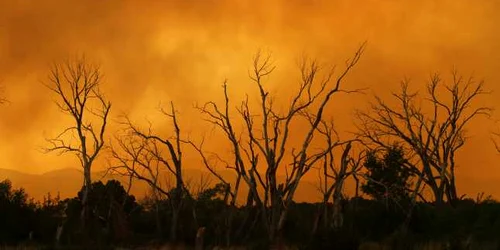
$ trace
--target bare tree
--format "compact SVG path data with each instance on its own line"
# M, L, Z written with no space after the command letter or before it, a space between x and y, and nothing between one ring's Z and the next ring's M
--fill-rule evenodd
M318 216L317 220L314 227L313 234L318 226L320 217L324 228L329 227L336 229L343 227L343 218L342 203L344 187L346 180L350 177L354 178L358 173L362 166L361 161L364 151L353 157L352 148L353 141L348 141L338 145L343 145L341 157L337 160L334 156L333 151L324 156L320 170L321 174L319 179L320 191L323 196L323 201ZM331 216L329 216L329 203L333 204L333 208L331 211Z
M92 165L102 150L105 144L104 138L107 124L108 115L111 107L111 102L107 101L100 89L101 80L102 76L99 67L87 62L83 57L76 60L54 65L49 75L49 81L46 85L51 91L57 95L56 104L61 111L73 119L73 124L69 126L55 137L46 139L50 146L46 147L46 152L72 153L77 156L83 169L84 177L84 189L82 201L83 208L82 213L82 219L84 224L87 211L87 203L89 191L92 183L91 176Z
M125 135L115 135L115 144L111 144L111 151L112 159L107 170L129 178L129 190L134 179L138 179L140 181L145 181L148 185L151 192L148 196L148 201L151 201L156 215L156 223L158 236L162 236L163 232L162 223L160 219L160 212L159 205L160 201L165 194L168 194L168 190L162 187L160 177L161 169L159 163L149 151L151 146L146 139L140 137L130 132L127 127Z
M364 150L356 156L351 149L356 140L341 141L334 128L333 122L326 123L324 120L318 128L319 133L324 136L328 146L329 152L323 156L322 163L317 169L319 170L319 190L323 196L322 204L320 206L313 225L312 234L315 235L321 220L324 228L330 227L336 229L342 227L343 223L342 201L345 181L350 177L354 178L359 171L362 165L360 164L363 157ZM341 155L338 159L334 151L339 147ZM330 212L330 204L334 204ZM331 211L331 216L328 215Z
M264 85L264 79L272 73L275 67L270 63L270 57L263 57L259 52L255 57L250 77L259 92L258 111L254 112L250 106L248 97L237 109L239 118L243 121L244 131L237 131L231 114L226 82L223 86L225 102L221 108L216 102L207 102L200 110L205 115L207 120L212 123L223 132L231 147L232 153L231 168L235 169L249 188L252 196L252 203L259 207L261 219L268 233L270 241L278 240L287 216L288 208L291 203L300 180L306 173L330 151L330 147L325 144L323 148L318 149L311 147L314 138L323 119L324 112L333 95L340 92L350 92L343 89L343 80L360 59L364 48L364 43L356 52L352 59L346 61L346 67L333 82L333 70L326 73L325 77L321 79L320 75L320 67L316 61L309 62L305 60L301 65L301 79L298 90L292 98L284 113L279 112ZM309 125L293 132L295 136L303 136L299 149L290 149L289 138L292 132L292 124L299 124L301 120ZM282 183L277 179L279 170L286 172L286 178ZM284 162L286 156L292 160L286 166ZM259 159L263 159L263 163L259 163Z
M396 143L403 146L412 154L408 163L409 167L414 174L419 177L415 190L419 190L422 181L432 190L436 204L442 204L445 200L452 202L458 199L455 182L455 157L457 152L466 143L466 125L478 116L489 116L492 109L482 106L475 106L474 102L479 96L487 93L483 88L483 82L476 83L472 78L465 79L453 71L451 84L444 84L438 75L433 75L428 83L425 96L420 97L417 92L410 92L408 80L403 81L401 85L401 93L392 93L396 105L390 105L377 96L375 101L367 112L358 111L359 126L359 135L364 138L372 145L387 148Z
M177 240L177 234L179 223L179 216L181 210L185 204L186 198L191 196L183 177L182 154L182 141L173 102L171 102L170 111L161 109L162 113L171 119L174 127L174 136L166 138L154 133L150 126L148 130L144 131L134 124L126 116L124 124L126 126L127 134L121 137L117 137L118 147L112 147L113 157L119 162L111 168L129 176L146 182L152 188L154 196L158 199L160 195L167 198L172 210L172 214L170 228L170 240L174 242ZM164 186L160 179L167 173L174 175L175 187L170 190L168 185Z
M191 140L185 141L188 143L198 152L206 169L224 186L225 192L223 201L227 206L226 216L224 221L225 241L226 247L231 245L232 224L236 208L239 191L240 191L242 174L240 170L236 168L221 158L218 154L205 152L203 148L205 140L204 137L198 145ZM221 174L217 172L217 167L221 161L224 165L225 169L233 170L236 175L235 185L231 185L231 181L224 178ZM228 113L219 113L216 119L218 119L220 123L225 123L229 121L228 110L225 111ZM240 229L246 226L249 215L247 212L246 216L241 225ZM226 87L224 87L226 99L227 97ZM246 209L250 208L251 204L247 204ZM251 192L248 196L251 197ZM251 201L251 198L246 199Z

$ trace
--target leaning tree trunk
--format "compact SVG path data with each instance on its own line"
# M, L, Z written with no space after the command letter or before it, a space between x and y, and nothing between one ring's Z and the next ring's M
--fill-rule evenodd
M334 229L338 229L342 227L343 225L343 221L342 200L342 195L343 183L344 179L342 177L335 185L333 197L333 205L332 224Z
M84 166L84 183L83 194L81 202L82 207L81 216L81 221L82 229L85 233L87 230L87 223L89 219L89 203L88 205L89 194L91 191L91 178L90 167L86 166L85 168Z
M179 207L174 207L172 210L172 218L170 230L170 241L173 243L177 242L177 236L179 217L180 211Z

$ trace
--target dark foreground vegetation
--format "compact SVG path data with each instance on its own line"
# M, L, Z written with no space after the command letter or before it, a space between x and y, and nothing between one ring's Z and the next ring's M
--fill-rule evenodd
M360 249L376 242L391 247L385 249L410 249L415 246L428 244L435 242L443 246L429 249L498 249L498 238L500 230L500 203L479 197L477 200L465 199L458 201L454 206L448 205L437 207L433 204L420 202L415 205L410 219L406 223L408 212L402 207L382 201L360 198L342 199L343 221L341 227L335 227L327 217L333 213L331 204L293 203L289 209L290 214L281 236L282 244L303 249ZM36 246L42 248L63 248L79 246L83 248L114 248L119 246L129 248L156 248L169 241L171 220L169 216L172 212L167 199L154 204L147 198L139 202L129 195L118 181L109 181L105 184L98 182L93 183L89 200L91 212L83 232L81 222L81 191L77 197L61 200L57 197L48 197L42 202L33 202L22 189L13 189L10 182L7 180L0 183L0 242L4 245ZM190 199L181 212L180 223L177 233L178 243L190 247L194 247L197 234L204 230L203 241L204 249L211 249L215 246L224 246L229 239L232 246L245 246L251 249L268 249L271 245L258 217L258 210L251 207L232 208L223 204L223 190L214 187L204 190L194 199ZM234 215L232 228L226 232L227 217L230 213Z

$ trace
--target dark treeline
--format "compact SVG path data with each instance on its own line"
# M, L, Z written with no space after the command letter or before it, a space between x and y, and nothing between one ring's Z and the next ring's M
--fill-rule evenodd
M403 81L400 90L386 100L379 96L365 109L357 109L353 120L356 131L346 139L337 132L329 106L341 94L357 95L363 90L347 88L347 77L358 63L365 48L363 43L341 69L328 69L314 60L305 59L299 62L298 83L287 98L268 92L267 82L275 68L270 57L257 52L249 71L250 81L258 96L234 102L229 93L230 86L226 80L222 86L222 102L208 101L195 107L202 119L211 129L213 137L189 137L181 126L182 117L171 101L168 108L162 106L160 112L171 124L171 128L160 130L151 123L145 128L125 114L118 119L118 130L109 138L111 102L100 89L102 75L99 68L82 58L54 65L45 84L57 97L56 103L61 112L73 120L56 137L48 138L46 152L76 155L83 171L83 187L76 197L64 200L48 196L43 202L33 203L22 190L15 190L7 180L1 184L2 225L0 243L11 244L31 243L54 247L77 247L90 248L118 246L139 246L150 248L164 244L193 246L199 248L244 246L253 249L296 247L303 249L362 249L385 246L390 249L430 248L424 244L434 244L440 249L497 249L500 220L500 204L483 197L472 200L460 195L455 178L456 156L467 141L467 126L473 119L492 116L492 110L475 102L486 93L482 83L453 72L450 79L444 82L438 74L432 76L423 91L411 90L409 81ZM319 173L318 186L323 198L316 204L296 203L295 193L304 175ZM186 152L190 152L217 182L212 187L201 180L196 189L184 174ZM128 178L127 188L117 181L93 182L91 172L98 156L106 156L109 171ZM151 193L143 200L139 201L128 194L135 180L147 183ZM354 182L354 195L348 197L345 193L346 181ZM226 149L222 152L209 150L215 140ZM217 170L222 168L232 173L231 179Z
M282 233L283 244L303 249L357 249L370 242L377 242L395 249L410 249L414 246L437 242L444 247L436 249L484 249L481 244L498 244L498 233L500 229L500 204L490 199L463 199L453 206L436 207L435 204L420 202L415 206L405 232L400 228L406 221L407 212L404 204L387 203L385 199L377 200L358 198L342 199L343 215L342 227L334 227L332 221L324 220L318 225L318 221L323 215L323 203L292 203L288 219ZM0 185L0 243L4 245L20 245L52 248L57 247L63 248L77 246L106 249L118 246L156 248L169 241L171 217L172 210L167 199L154 204L149 198L137 202L133 196L129 196L118 181L94 182L89 198L90 215L87 220L86 231L82 231L80 222L82 191L76 197L62 200L57 197L48 196L43 202L33 202L22 189L13 189L9 181L2 181ZM216 246L224 246L228 237L224 224L230 209L234 210L233 226L229 234L233 245L245 246L249 249L269 249L268 238L255 210L242 207L236 208L225 205L223 199L224 192L220 185L204 190L194 199L188 201L180 213L180 225L178 229L178 243L192 248L201 231L205 249L211 249ZM326 208L329 214L333 212L333 204L328 204Z

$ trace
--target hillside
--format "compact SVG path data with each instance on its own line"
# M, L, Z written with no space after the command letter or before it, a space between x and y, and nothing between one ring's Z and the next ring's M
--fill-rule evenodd
M0 180L9 179L15 188L23 187L28 194L36 200L42 200L49 192L52 195L60 194L61 198L75 197L83 182L81 170L68 168L51 171L41 174L30 174L19 171L8 169L4 169L0 168ZM320 195L314 182L303 180L300 184L296 194L296 200L300 202L314 202L319 200ZM195 169L186 169L184 173L186 181L192 190L198 189L199 184L201 177L209 181L210 185L214 185L218 182L206 171ZM104 177L105 171L93 172L93 181L115 179L121 181L126 188L128 184L128 178L123 176L109 174ZM144 182L138 181L134 181L130 192L140 199L147 193L148 187ZM234 182L235 176L231 171L221 171L220 174L225 178ZM242 185L242 193L249 192L245 185ZM240 198L244 198L244 195L240 195Z

